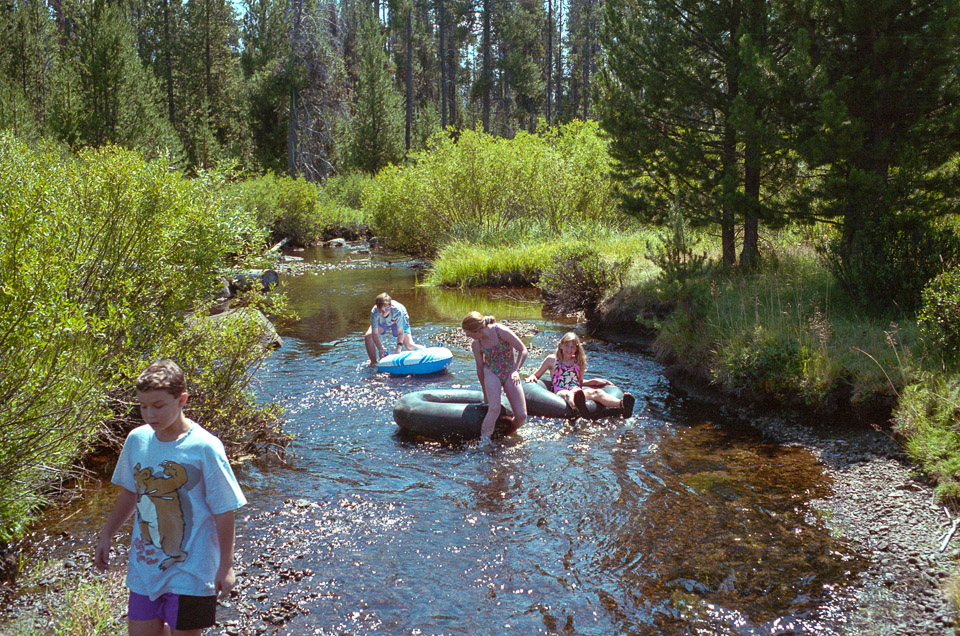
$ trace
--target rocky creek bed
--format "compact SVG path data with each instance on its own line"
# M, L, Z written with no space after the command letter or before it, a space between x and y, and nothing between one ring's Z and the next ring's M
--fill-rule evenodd
M734 404L693 383L684 387L701 397L722 401L722 408L743 419L770 441L787 446L800 446L818 458L832 483L830 496L811 501L809 521L818 518L837 536L845 540L867 562L858 584L838 593L846 595L853 610L845 619L847 635L856 636L924 636L955 635L960 619L957 609L947 598L946 585L954 577L960 552L960 510L937 503L931 486L919 478L903 450L887 431L840 416L832 420L821 415L812 423L810 414L784 413L770 416L769 408ZM672 374L674 381L684 384L684 380Z
M930 486L917 479L904 453L889 436L867 426L825 421L809 424L809 417L771 416L769 409L756 409L722 400L722 404L778 444L800 446L817 456L833 483L830 496L813 501L808 514L819 519L867 562L857 584L827 593L842 595L854 609L842 620L850 636L909 636L954 634L959 615L942 591L960 558L960 531L951 536L960 512L936 503ZM318 598L338 603L337 587L320 572L304 567L304 555L318 551L310 528L343 522L343 512L349 501L321 503L291 498L280 509L241 515L238 521L237 586L219 613L219 626L204 633L211 635L290 633L285 627L294 618L307 614ZM95 529L52 534L34 533L24 542L24 563L48 563L28 578L0 587L0 633L6 634L10 621L30 616L35 629L21 625L17 634L46 634L57 612L63 611L64 593L85 581L104 578L91 568ZM118 626L125 621L125 594L121 582L129 537L117 536L109 608ZM283 269L288 276L321 271L337 266L293 263ZM450 346L468 349L470 341L455 327L440 335ZM531 324L507 322L521 336L531 335ZM528 368L550 352L532 348ZM376 261L359 261L345 265L355 268L380 266ZM245 528L263 528L255 538L246 536ZM362 626L366 608L357 607L355 613ZM769 633L792 634L788 625ZM342 633L333 625L328 633Z

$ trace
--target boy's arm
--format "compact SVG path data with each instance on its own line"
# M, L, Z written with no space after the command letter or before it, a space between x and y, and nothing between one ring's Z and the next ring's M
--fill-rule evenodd
M227 598L235 585L236 581L233 564L234 554L235 528L235 510L213 515L220 549L220 559L215 581L215 590L218 600Z
M99 535L94 557L94 564L97 569L104 571L108 569L110 557L110 547L112 538L120 528L135 511L137 500L137 494L124 488L118 498Z

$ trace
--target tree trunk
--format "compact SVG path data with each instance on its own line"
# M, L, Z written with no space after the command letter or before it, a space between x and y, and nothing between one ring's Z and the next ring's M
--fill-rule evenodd
M164 52L166 65L165 74L168 108L168 117L171 124L175 124L175 113L174 90L172 71L172 45L170 39L169 14L169 0L165 0L163 7Z
M437 0L439 47L440 77L441 119L442 128L446 128L448 124L447 86L446 47L446 30L445 9L444 0Z
M552 122L552 67L553 35L554 26L553 17L553 7L552 0L548 0L547 42L546 77L547 75L546 98L546 121L549 126Z
M562 81L563 77L562 58L562 38L558 37L557 47L556 78L556 123L559 124L561 120L562 108L562 104L561 100L562 94ZM563 18L563 7L562 2L558 4L558 36L560 35Z
M740 259L740 268L745 269L753 268L758 264L759 253L758 248L759 228L760 191L761 177L760 172L761 162L756 140L748 139L745 144L744 155L744 192L747 204L745 211L743 244Z
M289 93L288 131L287 140L288 172L290 177L296 178L298 174L298 154L299 132L298 104L299 96L297 90L291 86ZM291 37L291 50L289 55L287 72L291 71L298 46L300 35L300 20L302 5L302 0L292 0L288 8Z
M405 143L406 151L409 152L411 148L412 134L413 108L413 33L412 29L413 15L413 10L412 6L408 9L406 29L406 76L405 93L406 101L405 124Z
M736 130L728 123L724 128L722 140L722 153L721 157L723 177L721 213L721 236L722 260L725 266L733 266L736 262L735 215L733 207L734 194L737 187Z
M491 39L491 18L490 14L491 4L491 0L483 0L482 35L482 86L481 97L483 130L486 134L490 132L490 100L492 79L490 69Z

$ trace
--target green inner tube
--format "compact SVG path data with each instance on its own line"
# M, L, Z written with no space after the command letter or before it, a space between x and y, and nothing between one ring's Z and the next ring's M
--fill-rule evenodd
M394 405L394 420L402 431L409 433L437 439L467 439L480 437L481 423L487 412L487 405L483 400L483 391L460 389L437 389L411 392L402 396ZM510 426L513 413L505 397L501 397L501 416L498 420L495 429L495 434L503 434Z
M585 416L570 408L564 399L552 392L552 388L543 377L536 382L523 382L523 389L526 400L528 414L534 416L572 419L582 417L593 419L618 416L622 415L622 409L603 406L598 404L591 400L586 401L589 414ZM607 385L601 389L619 400L623 398L624 394L623 390L614 385Z

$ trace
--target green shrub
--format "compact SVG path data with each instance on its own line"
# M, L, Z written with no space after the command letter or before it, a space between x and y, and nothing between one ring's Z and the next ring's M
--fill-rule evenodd
M960 395L960 376L954 375L942 377L940 373L928 373L902 391L900 400L893 414L894 430L905 437L907 453L917 462L924 473L934 480L938 496L944 499L960 499Z
M950 228L936 224L917 214L902 214L865 224L858 236L856 248L844 245L842 236L830 242L826 256L832 272L840 283L861 306L879 314L888 314L892 310L910 314L919 307L923 290L927 283L946 268L955 265L960 254L960 237Z
M918 319L921 332L928 344L939 349L949 359L955 361L960 360L960 269L952 269L941 274L929 282L922 292L922 304Z
M368 174L361 172L349 172L344 174L333 176L329 178L323 188L323 192L326 196L339 205L358 210L362 208L363 194L366 187L370 184L372 177Z
M600 225L618 226L629 222L618 213L613 197L613 185L609 176L605 142L600 137L595 123L572 122L557 129L544 128L536 134L521 132L513 139L498 138L475 130L464 130L455 138L445 131L433 136L428 150L414 155L412 163L401 166L389 166L378 174L364 192L364 207L369 210L374 229L389 247L428 257L434 257L443 245L472 233L494 234L514 225L549 228L555 236L569 226Z
M135 153L114 148L91 149L69 158L51 149L32 150L12 137L0 132L0 262L5 275L0 296L0 541L16 536L32 518L48 485L56 484L99 432L101 421L109 415L107 395L112 388L128 384L127 369L155 356L159 348L181 331L188 314L210 299L226 256L244 254L248 237L232 224L245 217L223 203L221 183L212 175L188 181L161 161L146 162Z
M267 228L274 243L287 237L292 244L303 246L311 244L319 235L317 216L318 192L316 186L302 178L294 179L287 176L276 176L271 171L262 176L242 182L238 186L238 191L234 193L234 199L238 207L256 218L261 227Z
M734 387L752 390L773 397L792 397L803 389L803 372L807 353L796 339L787 337L783 334L770 334L758 325L744 347L735 355L728 355L726 362L728 366L727 376Z
M597 308L602 299L613 287L621 285L621 278L630 263L627 259L610 263L599 253L592 248L586 246L562 247L551 259L542 272L538 286L542 291L546 305L560 312L586 311L589 317Z

